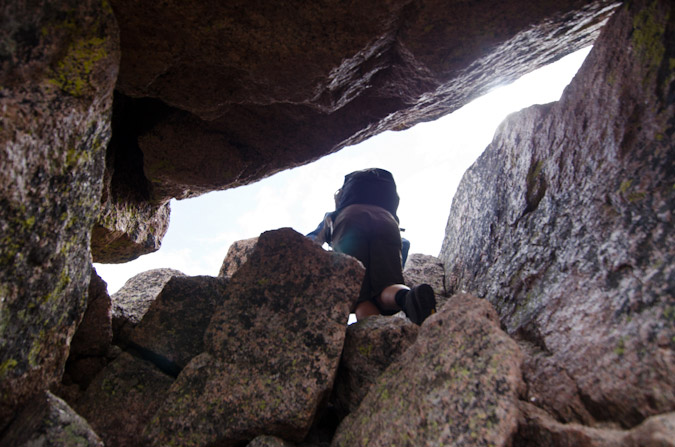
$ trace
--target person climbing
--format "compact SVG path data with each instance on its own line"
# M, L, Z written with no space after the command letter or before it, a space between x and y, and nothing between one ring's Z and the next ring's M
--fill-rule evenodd
M402 243L397 212L399 200L393 175L388 171L378 168L371 168L346 174L342 188L335 193L335 211L325 214L323 222L313 231L307 235L321 246L325 241L336 251L353 256L362 262L366 270L360 293L353 311L358 320L374 315L393 315L402 309L410 320L419 325L437 309L434 291L427 283L410 288L403 284L402 261Z

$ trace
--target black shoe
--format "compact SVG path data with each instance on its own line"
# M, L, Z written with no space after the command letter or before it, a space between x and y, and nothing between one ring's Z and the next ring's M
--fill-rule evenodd
M432 287L427 284L422 284L412 288L412 289L407 292L404 311L407 317L417 325L421 325L422 323L427 317L436 312L436 304L435 295Z

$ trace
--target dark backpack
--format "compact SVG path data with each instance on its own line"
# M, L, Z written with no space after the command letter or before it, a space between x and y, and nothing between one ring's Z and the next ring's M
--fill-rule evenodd
M353 172L345 176L345 180L343 185L336 195L335 199L336 203L336 211L339 211L347 206L354 204L367 204L379 206L389 211L398 223L399 219L396 214L399 202L399 197L396 190L396 185L392 175L389 171L377 168L372 168Z

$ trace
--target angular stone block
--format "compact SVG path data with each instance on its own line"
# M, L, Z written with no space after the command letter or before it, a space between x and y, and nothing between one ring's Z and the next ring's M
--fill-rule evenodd
M320 406L327 398L333 384L344 340L350 308L358 296L363 276L363 267L358 261L345 255L325 251L310 240L290 229L262 233L248 260L233 276L226 290L227 298L219 304L204 337L206 353L196 357L186 366L170 389L167 398L146 432L148 442L156 446L176 443L184 446L231 445L251 440L262 434L279 436L290 441L301 441L307 433Z
M31 447L35 446L54 447L68 446L79 447L103 447L104 444L85 419L80 416L61 399L48 392L32 398L18 414L9 429L0 435L0 445L11 447Z
M348 327L340 365L333 392L332 400L342 416L356 410L371 386L392 362L396 360L416 339L419 331L419 327L406 318L379 316L373 316L353 324Z
M88 421L105 442L106 447L127 447L142 445L140 436L144 428L164 400L166 393L174 378L163 373L151 363L123 352L119 357L109 364L91 383L82 397L74 404L74 408Z
M371 388L357 410L346 417L340 426L333 442L333 447L412 445L448 445L465 446L484 445L507 446L518 427L518 397L523 387L520 368L522 356L515 342L499 328L499 322L496 312L488 302L468 295L454 295L442 309L424 322L415 343L388 368Z

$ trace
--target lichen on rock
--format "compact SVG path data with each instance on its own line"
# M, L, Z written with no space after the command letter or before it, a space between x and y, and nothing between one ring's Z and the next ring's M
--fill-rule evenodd
M333 384L344 339L349 311L359 292L364 269L359 262L345 255L325 251L310 240L290 229L282 229L262 234L245 264L236 271L227 285L225 299L219 303L204 336L205 352L193 358L181 372L170 389L166 399L146 430L146 438L151 445L205 445L217 443L229 445L251 440L261 434L280 436L289 441L301 441L309 430L320 405L325 403Z
M470 291L493 302L508 332L531 345L534 358L526 361L531 399L563 420L593 425L610 421L632 428L649 416L675 410L675 326L671 317L674 303L675 241L672 212L675 207L673 156L675 66L672 62L675 15L671 1L633 1L622 6L603 31L579 72L557 103L534 106L508 117L500 126L492 143L465 175L454 198L441 255L453 288Z
M16 1L3 7L3 23L0 29L2 64L0 68L0 166L0 294L0 428L20 404L31 396L43 392L60 379L68 352L68 344L84 311L91 266L89 247L91 227L97 215L106 144L109 138L113 88L119 65L118 29L110 8L100 1L48 2L28 5Z

